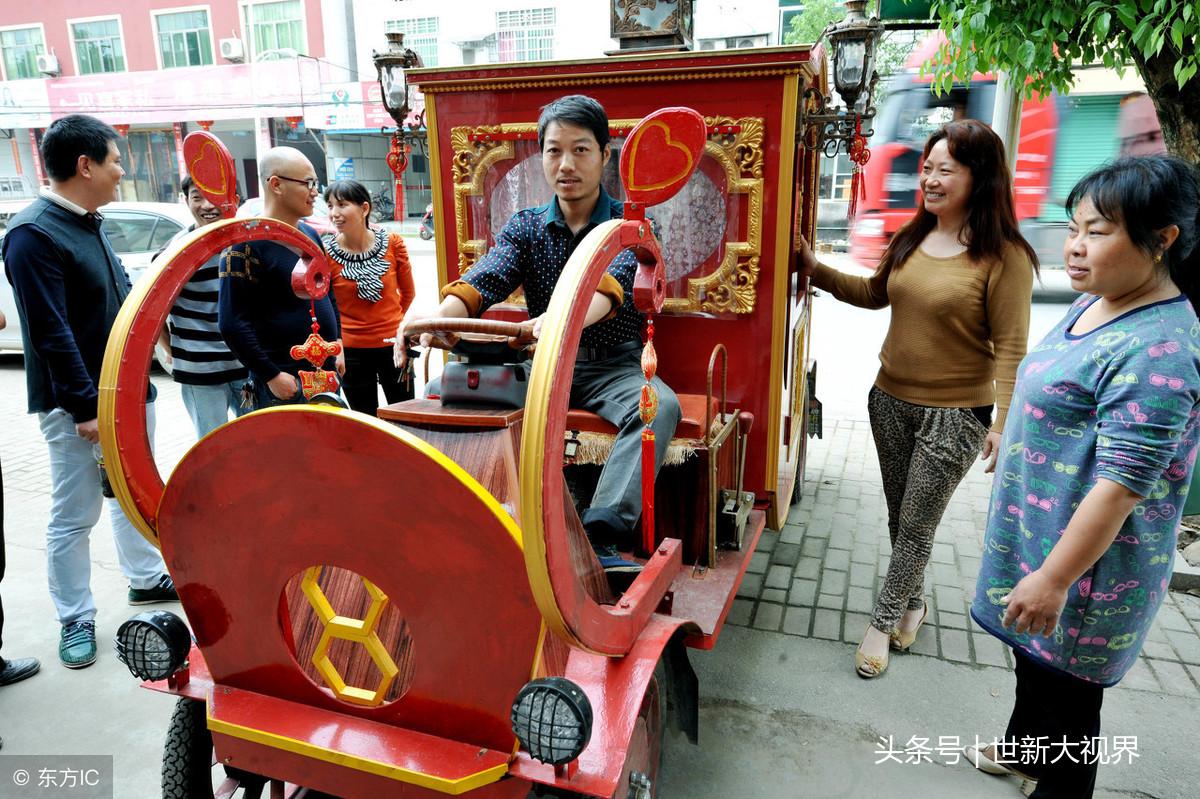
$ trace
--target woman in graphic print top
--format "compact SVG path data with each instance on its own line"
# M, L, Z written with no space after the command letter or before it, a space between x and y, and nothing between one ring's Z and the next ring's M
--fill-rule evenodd
M372 229L368 223L371 207L369 191L355 180L337 180L326 189L325 198L337 235L325 234L323 241L334 267L333 288L341 316L346 368L344 388L350 408L374 416L378 407L378 385L382 386L387 402L392 403L413 398L412 366L405 362L398 330L415 295L410 261L402 237L382 229ZM394 337L397 343L389 346L385 340Z
M1072 287L1086 293L1021 364L1013 404L1014 417L1005 432L972 614L981 626L1014 648L1017 664L1017 701L1005 739L1049 735L1051 741L1094 739L1098 734L1102 688L1117 683L1134 663L1155 614L1167 592L1180 517L1200 441L1200 261L1197 243L1198 176L1193 166L1167 156L1122 159L1083 178L1067 199L1072 218L1064 254ZM1095 767L1061 761L1057 764L1020 763L1020 770L1041 778L1036 796L1090 796Z

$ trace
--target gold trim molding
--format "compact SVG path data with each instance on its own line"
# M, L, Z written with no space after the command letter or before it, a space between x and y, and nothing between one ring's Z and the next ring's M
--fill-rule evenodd
M748 204L746 215L746 235L743 241L725 241L722 261L713 272L702 277L689 279L686 297L667 297L664 308L666 312L753 313L756 301L756 288L760 271L761 241L763 224L764 120L758 117L705 117L708 127L732 126L738 132L710 134L704 152L720 164L726 175L729 195L744 195ZM515 158L516 149L512 135L536 133L536 123L512 123L493 125L453 127L450 134L452 178L459 275L469 271L486 249L487 238L472 238L468 217L469 197L483 196L485 178L491 168L499 162ZM611 120L614 128L632 128L639 120ZM488 140L489 135L505 137Z
M578 87L581 81L594 85L712 79L755 78L798 75L806 71L811 72L812 68L800 63L791 63L777 67L730 70L727 66L702 67L687 71L663 70L648 70L639 74L600 75L586 72L567 74L559 73L553 77L497 78L478 78L471 80L438 82L413 80L413 84L418 86L423 94L463 92L483 90L491 91L515 89Z

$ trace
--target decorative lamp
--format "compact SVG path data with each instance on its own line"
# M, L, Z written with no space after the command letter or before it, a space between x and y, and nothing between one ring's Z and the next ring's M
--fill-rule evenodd
M854 165L848 211L851 219L855 216L858 199L865 189L861 172L870 157L866 139L874 132L869 125L876 113L872 95L878 78L875 68L875 54L885 28L877 17L867 18L865 14L866 0L846 0L846 18L827 27L820 37L828 40L832 51L834 86L845 107L833 106L833 99L812 86L805 91L803 106L803 145L810 150L822 150L827 157L835 157L840 152L845 152Z
M406 119L410 111L409 92L406 70L422 67L423 63L420 56L414 50L404 47L404 33L388 32L386 36L388 43L388 49L382 53L375 51L372 55L378 74L384 106L399 128L404 128Z

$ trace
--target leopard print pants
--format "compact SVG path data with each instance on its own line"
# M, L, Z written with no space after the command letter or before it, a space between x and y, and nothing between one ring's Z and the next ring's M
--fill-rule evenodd
M924 602L924 572L930 556L936 529L952 495L973 462L980 454L988 430L969 408L943 408L914 405L895 398L874 387L868 397L868 409L882 476L883 488L888 509L888 523L892 554L883 587L876 601L871 623L878 631L889 632L895 628L905 610L920 610Z

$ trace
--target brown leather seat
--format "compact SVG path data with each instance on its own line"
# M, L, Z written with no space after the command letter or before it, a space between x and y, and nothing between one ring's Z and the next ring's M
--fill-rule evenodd
M706 399L705 395L691 394L677 394L681 411L681 419L674 434L676 438L701 439L705 437L704 429L706 418L705 405ZM567 429L583 432L602 433L615 435L617 431L615 427L594 413L578 409L569 409L566 424ZM715 419L718 412L718 400L714 397L712 401L711 414Z

